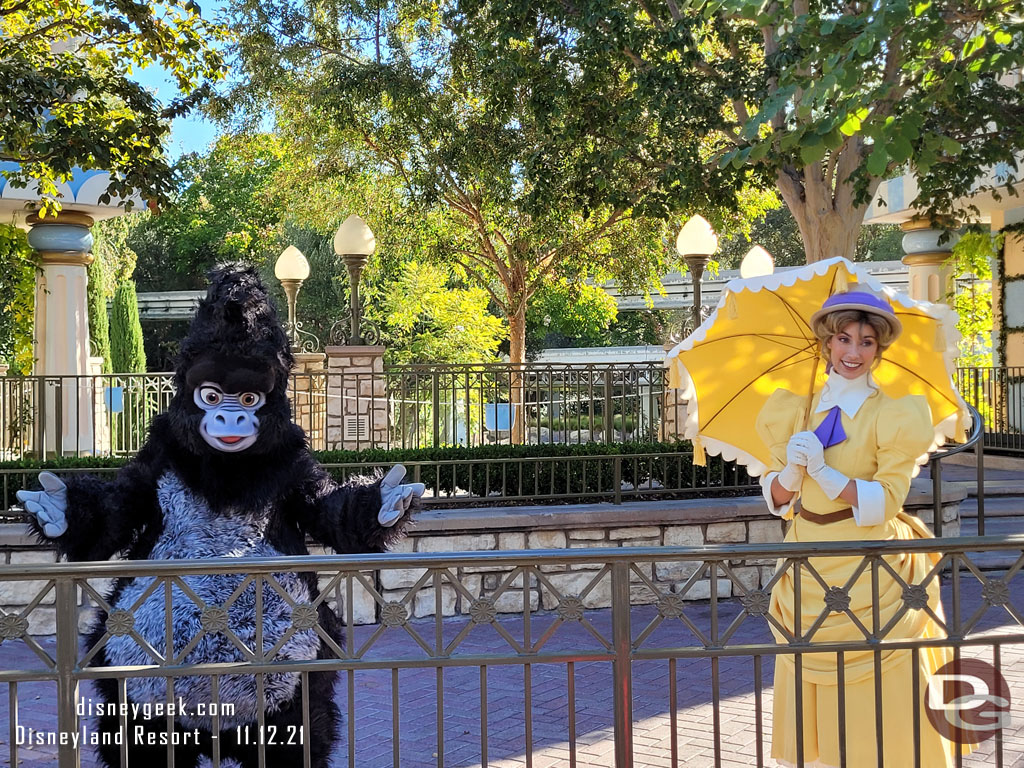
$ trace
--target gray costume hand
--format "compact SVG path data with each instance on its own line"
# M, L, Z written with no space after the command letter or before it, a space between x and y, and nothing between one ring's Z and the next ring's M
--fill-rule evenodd
M64 534L68 527L66 516L67 504L67 487L57 476L44 470L39 475L39 480L43 488L43 491L17 491L16 496L18 500L24 504L26 510L35 516L45 535L51 538L55 538Z
M378 517L379 524L385 527L392 527L411 506L414 499L420 498L426 490L423 483L402 484L401 480L405 477L406 471L404 465L398 464L391 468L382 480L380 487L382 504Z

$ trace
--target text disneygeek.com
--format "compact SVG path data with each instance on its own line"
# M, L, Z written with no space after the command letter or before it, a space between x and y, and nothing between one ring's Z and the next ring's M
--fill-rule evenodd
M133 724L126 729L120 728L111 732L94 730L85 725L76 731L63 731L43 730L17 725L15 731L15 741L18 746L68 745L74 746L110 744L119 745L126 743L137 745L172 746L199 744L200 732L198 728L192 730L158 731L144 725ZM232 717L236 711L233 703L198 703L189 706L180 698L175 702L95 702L88 699L81 699L77 702L76 713L79 717L93 718L107 716L116 717L123 721L151 720L169 717Z

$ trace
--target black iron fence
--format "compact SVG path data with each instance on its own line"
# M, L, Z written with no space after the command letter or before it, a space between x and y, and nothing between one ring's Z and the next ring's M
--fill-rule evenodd
M424 504L446 507L555 502L562 503L596 501L619 503L629 499L749 493L757 486L757 480L749 477L743 468L715 457L709 457L706 466L694 466L691 451L668 452L652 450L634 454L614 453L591 455L526 457L522 458L482 458L422 461L404 461L410 482L422 482L427 486ZM15 494L17 490L38 488L39 467L0 468L0 521L12 522L23 519L20 512L3 513L16 505ZM339 481L378 470L386 471L395 461L327 463L323 466ZM51 469L58 474L88 473L112 478L118 466Z
M24 586L33 598L21 611L0 614L0 721L6 721L0 761L13 766L28 756L62 766L93 765L96 741L105 739L113 765L174 761L174 745L199 724L214 766L220 766L233 739L265 765L310 765L318 746L310 726L326 703L310 695L310 682L323 673L341 673L334 698L344 717L334 755L349 766L489 765L506 758L534 765L608 766L721 764L731 757L754 767L768 763L773 667L786 662L800 675L825 655L832 660L838 700L839 764L846 765L850 750L844 710L854 662L876 680L869 703L875 740L900 728L913 743L912 758L892 768L923 766L921 740L932 726L928 677L907 671L907 702L885 701L879 679L886 660L905 653L916 671L921 657L940 647L956 660L976 660L1001 681L1024 653L1024 536L963 539L552 551L52 564L0 570L0 587ZM988 717L984 725L992 747L956 761L968 766L1011 765L1021 757L1020 738L1009 719ZM771 592L783 578L804 586L793 593L795 625L785 626L771 607ZM101 688L108 698L161 707L94 718ZM268 697L285 686L299 698L286 719L267 711ZM826 632L849 608L851 598L887 609L851 617L844 633ZM1016 560L1006 572L985 573L973 558L996 551ZM294 573L313 573L323 587L319 599L304 597L294 590ZM209 578L232 583L223 604L206 603L199 593ZM905 581L897 569L909 554L932 554L931 565ZM104 585L114 578L131 580L133 597L111 606ZM99 609L103 623L87 644L80 641L81 612ZM737 570L736 561L768 563L768 578L750 581ZM52 616L53 641L28 632L40 612ZM928 637L902 631L927 612L936 631ZM793 735L803 745L802 702L798 683ZM199 663L198 645L214 637L220 654ZM301 640L324 648L318 659L294 653ZM234 707L251 688L256 711L240 715ZM325 623L323 605L337 612L345 635ZM163 616L174 619L192 629L165 630ZM273 638L257 633L270 610ZM665 586L654 574L677 573L677 583ZM957 714L941 694L940 717ZM139 733L159 746L139 750ZM962 731L949 737L962 741L982 735ZM1008 701L1021 690L992 691ZM183 701L187 718L169 705Z
M964 399L979 411L985 423L985 447L1000 452L1014 454L1024 452L1024 367L972 367L957 369L956 384Z
M660 362L603 364L530 364L519 367L503 364L391 366L376 372L369 366L292 375L289 389L294 421L304 428L314 450L382 448L422 448L448 445L609 443L658 440L667 379ZM47 456L121 456L136 453L154 416L166 409L173 394L172 374L41 377L0 377L0 460Z

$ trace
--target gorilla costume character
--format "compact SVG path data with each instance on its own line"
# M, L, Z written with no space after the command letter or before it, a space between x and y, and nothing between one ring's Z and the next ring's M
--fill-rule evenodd
M133 561L307 554L306 535L342 553L380 553L402 532L423 492L422 484L400 484L405 469L395 466L382 480L336 484L311 456L302 430L291 421L287 390L293 359L275 309L255 271L228 266L212 272L212 283L183 342L175 374L176 392L167 413L154 418L147 442L111 483L89 476L69 476L66 485L51 473L40 474L43 491L19 493L38 535L52 541L61 554L74 561L106 560L118 553ZM304 740L309 742L313 767L327 767L340 719L334 696L335 672L309 673L309 731L303 730L302 687L298 672L266 674L262 679L265 730L258 731L259 692L256 675L223 675L219 680L221 758L256 767L258 743L264 741L268 766L302 766ZM175 663L200 664L244 661L237 642L256 650L256 587L242 587L244 574L186 576L181 580L207 608L207 614L178 584L172 587L172 619ZM165 586L148 591L152 578L120 578L105 598L120 629L111 633L92 666L126 666L158 663L133 635L137 635L162 655L166 651ZM147 719L132 710L155 712L169 700L165 677L127 678L128 729L124 736L131 766L166 760L167 711ZM174 681L176 766L192 768L212 750L212 718L202 710L214 701L210 676L181 676ZM291 628L293 608L315 602L319 594L315 572L274 574L287 599L269 584L262 584L262 640L268 653ZM283 641L275 660L325 659L335 655L312 628L302 628ZM96 682L102 705L99 732L116 734L122 724L109 705L120 700L117 681L105 678ZM322 602L317 609L319 625L340 645L342 628L337 616ZM90 649L105 636L108 617L104 611L88 636ZM110 743L99 748L106 765L120 765L120 746ZM221 608L219 625L210 622L210 608ZM234 706L234 714L223 714L226 703Z

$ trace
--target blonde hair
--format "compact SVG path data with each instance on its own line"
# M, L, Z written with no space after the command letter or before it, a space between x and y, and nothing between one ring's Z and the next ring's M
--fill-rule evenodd
M895 341L896 335L892 326L886 319L876 314L854 309L843 309L825 314L816 321L812 330L820 343L820 352L823 359L829 361L828 342L834 336L851 323L867 324L874 330L878 344L875 356L875 362L879 359L884 351Z

